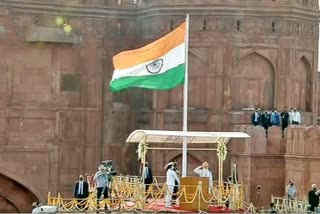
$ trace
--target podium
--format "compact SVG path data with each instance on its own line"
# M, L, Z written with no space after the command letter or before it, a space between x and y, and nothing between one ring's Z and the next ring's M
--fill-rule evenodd
M195 177L187 176L189 177L185 177L181 178L180 183L181 187L184 187L186 191L181 197L180 200L180 209L196 212L200 211L208 211L208 209L209 203L204 201L203 198L207 200L209 199L209 178L205 177ZM197 192L197 188L199 184L200 180L202 183L202 192L204 197L202 197L202 195ZM194 194L196 194L195 198L191 203L187 202L193 200Z

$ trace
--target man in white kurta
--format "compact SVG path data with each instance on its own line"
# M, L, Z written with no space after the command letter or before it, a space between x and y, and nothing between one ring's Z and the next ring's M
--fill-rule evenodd
M299 113L295 107L292 112L291 110L290 117L290 124L297 125L301 124L301 118L300 111Z
M208 177L209 181L209 193L211 193L213 178L211 171L209 170L209 166L207 162L205 162L201 165L203 166L198 166L198 167L194 169L194 171L197 175L198 173L200 177Z
M174 189L175 183L176 180L179 186L180 185L180 181L178 177L176 172L173 169L173 164L172 162L168 164L167 164L165 168L167 168L166 177L166 183L168 188L165 197L165 207L169 207L171 206L171 202L172 194Z

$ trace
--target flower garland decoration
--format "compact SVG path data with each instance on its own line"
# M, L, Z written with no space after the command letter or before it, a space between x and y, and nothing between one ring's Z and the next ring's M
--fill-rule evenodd
M137 152L138 160L142 160L143 163L147 152L148 146L148 144L144 142L140 142L138 146L138 148L136 152Z
M217 152L219 157L223 160L227 159L226 158L227 153L227 149L226 144L222 143L219 143L218 146Z

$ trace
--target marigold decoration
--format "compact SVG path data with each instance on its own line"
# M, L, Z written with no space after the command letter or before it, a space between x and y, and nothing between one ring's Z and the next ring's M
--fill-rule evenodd
M137 152L136 150L138 156L138 160L141 160L144 164L146 155L148 148L148 144L144 142L140 142L138 146Z
M226 158L227 153L227 149L226 144L222 143L219 143L218 146L217 153L219 157L223 160L227 159Z

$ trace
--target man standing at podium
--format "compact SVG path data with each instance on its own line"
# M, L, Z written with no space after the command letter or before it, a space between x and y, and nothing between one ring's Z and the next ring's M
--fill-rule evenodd
M180 181L176 173L173 168L174 167L174 163L172 161L165 166L166 172L166 177L167 191L165 197L165 207L170 207L171 205L171 200L175 184L175 180L180 186Z
M202 163L202 166L198 166L198 167L194 169L194 171L197 175L198 173L200 177L208 177L209 179L209 191L210 195L211 193L213 178L211 171L209 170L209 166L207 162L203 162L205 163Z

